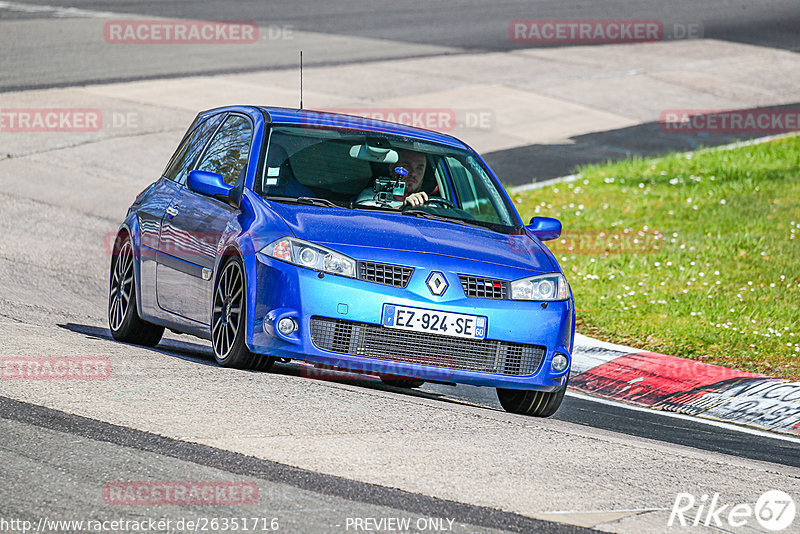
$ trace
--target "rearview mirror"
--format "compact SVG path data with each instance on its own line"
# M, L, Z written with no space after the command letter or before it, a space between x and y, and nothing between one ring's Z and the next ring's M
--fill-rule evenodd
M562 229L562 224L558 219L547 217L534 217L526 227L526 229L533 233L538 238L542 241L557 239L561 235Z
M367 144L363 144L361 145L353 145L349 152L350 156L356 159L372 162L381 163L397 163L399 156L397 151L390 148L380 147Z
M188 174L187 186L191 191L220 200L227 203L231 203L234 186L226 184L220 174L206 171L194 170Z

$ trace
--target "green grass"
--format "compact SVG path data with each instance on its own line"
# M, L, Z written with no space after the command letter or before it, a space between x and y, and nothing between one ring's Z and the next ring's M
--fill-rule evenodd
M791 137L767 143L727 150L721 149L653 159L640 159L581 168L581 180L511 195L525 220L536 215L559 217L565 230L561 238L548 243L560 262L572 286L577 308L579 332L630 346L781 377L800 379L800 137Z

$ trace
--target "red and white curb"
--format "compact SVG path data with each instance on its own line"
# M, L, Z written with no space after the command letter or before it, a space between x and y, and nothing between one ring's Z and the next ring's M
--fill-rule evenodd
M576 334L570 382L570 388L592 395L609 398L657 410L670 411L718 421L733 423L770 431L796 435L800 434L800 383L742 371L604 342Z

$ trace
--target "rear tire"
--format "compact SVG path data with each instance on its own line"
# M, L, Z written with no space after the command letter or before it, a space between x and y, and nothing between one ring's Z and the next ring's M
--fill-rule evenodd
M557 411L561 404L567 388L567 382L562 388L552 392L546 392L530 390L518 390L497 388L497 395L501 405L507 412L538 417L548 417L553 415Z
M137 291L134 273L134 257L131 239L127 234L116 241L112 257L109 288L108 317L109 328L114 339L128 343L151 347L157 345L163 336L164 328L142 320L139 316L137 306Z
M270 356L253 354L247 347L245 341L245 323L247 315L247 291L243 264L239 256L231 256L222 266L214 288L211 331L213 348L216 361L220 366L261 371L268 371L273 365L275 360Z

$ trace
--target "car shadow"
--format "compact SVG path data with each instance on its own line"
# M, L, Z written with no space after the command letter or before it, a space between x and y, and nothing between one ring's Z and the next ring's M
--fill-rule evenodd
M393 386L385 384L376 376L350 372L342 369L319 368L309 363L298 361L282 362L279 359L268 373L341 384L383 391L431 400L467 405L476 405L475 403L450 396L446 390L455 389L452 385L427 383L423 386L428 391ZM107 328L75 323L63 323L56 326L74 333L83 335L89 338L112 341L203 365L217 366L210 345L167 338L163 339L154 348L120 342L114 339ZM241 372L258 373L263 371L241 370ZM493 407L477 404L483 407L491 408ZM430 391L431 387L438 391Z
M56 326L75 333L84 335L89 338L113 341L124 345L128 345L193 362L205 365L216 365L211 347L206 345L168 338L162 340L154 347L148 347L126 343L115 340L107 328L75 323L64 323Z

